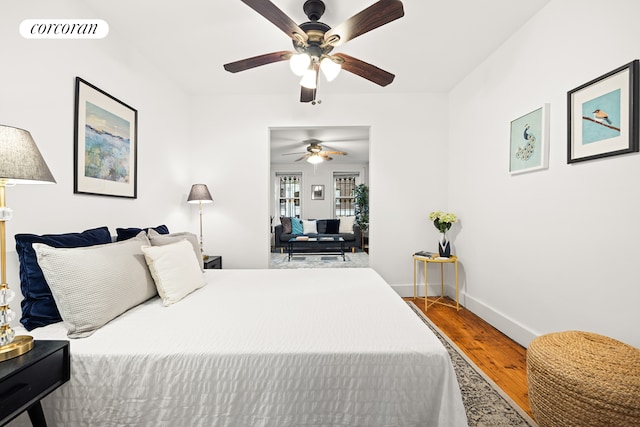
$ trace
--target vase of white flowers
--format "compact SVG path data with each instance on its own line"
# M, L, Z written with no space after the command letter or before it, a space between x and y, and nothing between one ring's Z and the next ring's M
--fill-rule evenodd
M450 213L445 213L441 211L434 211L429 214L429 219L440 233L440 237L438 246L439 248L439 255L442 257L450 257L451 253L450 242L447 238L446 233L457 220L456 214Z

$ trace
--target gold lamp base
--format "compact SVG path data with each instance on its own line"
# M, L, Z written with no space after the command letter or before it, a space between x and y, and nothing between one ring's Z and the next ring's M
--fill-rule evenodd
M0 348L0 362L14 358L26 353L32 349L34 345L33 337L25 335L14 336L14 340L10 343L1 347Z

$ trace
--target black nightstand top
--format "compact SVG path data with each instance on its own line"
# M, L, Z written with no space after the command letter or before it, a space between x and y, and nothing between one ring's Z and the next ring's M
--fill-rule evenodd
M208 256L208 258L204 260L204 268L207 269L222 269L222 260L221 256Z
M5 424L26 410L28 410L33 426L45 425L40 400L70 379L70 364L69 341L58 341L36 340L33 349L23 355L4 361L0 363L0 426Z

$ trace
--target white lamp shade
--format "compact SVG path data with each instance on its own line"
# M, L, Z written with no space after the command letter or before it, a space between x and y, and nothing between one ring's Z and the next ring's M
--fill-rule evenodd
M309 157L307 158L307 162L314 164L317 164L322 162L323 160L321 156L316 153L314 153Z
M56 182L34 141L30 133L26 130L8 126L0 125L0 180L11 183L20 184L27 184L31 183L35 184L52 183Z
M188 197L187 203L212 203L213 201L212 197L209 191L207 186L204 184L193 184Z
M324 57L320 64L320 68L328 81L334 80L338 75L341 69L341 65L335 62L329 57Z
M313 69L307 69L304 74L301 80L300 85L308 89L316 89L316 71Z
M310 56L304 53L299 53L301 54L296 54L291 56L289 63L291 69L294 74L298 76L303 76L305 72L308 68L311 62Z

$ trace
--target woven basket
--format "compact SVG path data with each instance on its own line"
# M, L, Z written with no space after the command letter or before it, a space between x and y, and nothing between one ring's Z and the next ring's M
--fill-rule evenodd
M598 426L640 426L640 350L616 340L596 334L576 331L569 331L544 335L533 340L527 350L527 373L530 405L534 417L541 427Z

